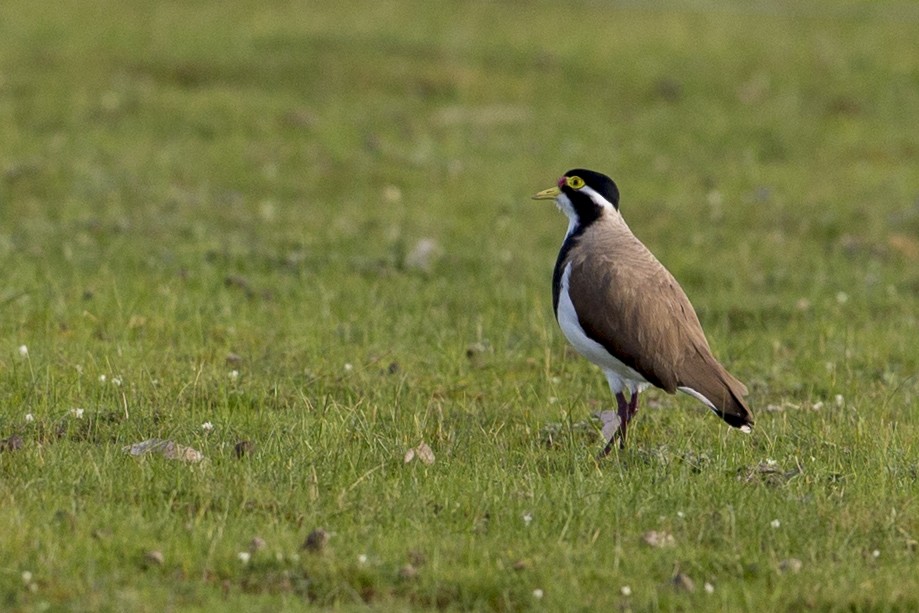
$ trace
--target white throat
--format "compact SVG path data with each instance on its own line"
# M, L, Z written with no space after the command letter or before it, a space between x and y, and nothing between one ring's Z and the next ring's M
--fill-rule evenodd
M561 192L556 199L556 206L565 214L569 221L568 228L566 232L566 238L572 234L576 227L578 222L578 217L568 196Z

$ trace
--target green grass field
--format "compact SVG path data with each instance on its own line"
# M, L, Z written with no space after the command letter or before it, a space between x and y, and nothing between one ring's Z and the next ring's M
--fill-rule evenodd
M919 64L916 5L896 1L797 2L330 2L42 2L3 0L0 14L0 609L129 611L350 609L545 610L904 611L919 608ZM699 312L715 352L750 388L757 424L752 437L731 430L692 399L648 391L626 449L597 462L601 443L588 418L614 402L599 371L566 347L551 309L550 273L567 221L552 204L528 199L576 165L614 176L629 225L680 280ZM124 453L121 448L151 438L169 439L205 454L200 464ZM435 454L432 465L403 457L424 442ZM325 547L303 548L317 527L328 532Z

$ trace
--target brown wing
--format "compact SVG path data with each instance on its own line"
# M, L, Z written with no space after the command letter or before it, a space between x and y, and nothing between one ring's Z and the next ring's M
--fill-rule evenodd
M687 296L674 278L619 219L616 223L596 223L581 237L587 248L577 250L581 254L589 253L591 257L573 256L569 290L580 324L586 333L624 363L638 372L651 383L671 393L684 386L691 388L709 400L728 423L737 427L752 423L752 415L742 399L747 392L743 384L727 372L712 354L697 316Z

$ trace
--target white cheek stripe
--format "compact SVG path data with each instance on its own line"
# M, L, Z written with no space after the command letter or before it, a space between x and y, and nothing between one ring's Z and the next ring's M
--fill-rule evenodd
M584 186L578 191L588 194L593 201L595 203L599 206L606 208L614 209L613 205L606 199L595 190L588 186Z
M570 262L564 269L561 280L557 316L560 328L568 341L583 356L601 368L606 376L611 390L615 395L627 389L632 393L646 389L650 385L645 378L612 355L600 344L588 337L581 326L574 306L569 294L571 267Z

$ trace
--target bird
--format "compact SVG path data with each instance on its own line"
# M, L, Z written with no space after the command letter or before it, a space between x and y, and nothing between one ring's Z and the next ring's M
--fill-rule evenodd
M553 200L568 219L568 227L554 267L552 285L554 311L561 331L577 352L602 370L617 402L617 412L605 411L600 414L604 439L609 439L599 457L608 456L618 438L620 450L625 448L628 427L638 411L639 394L653 386L674 395L678 390L701 402L731 426L749 434L754 423L752 412L745 401L748 389L714 357L697 314L680 284L630 229L619 210L620 192L614 180L602 173L584 169L571 169L558 179L557 185L532 195L534 200Z

